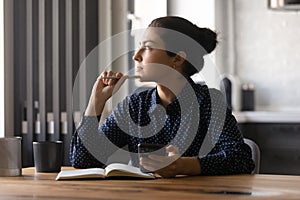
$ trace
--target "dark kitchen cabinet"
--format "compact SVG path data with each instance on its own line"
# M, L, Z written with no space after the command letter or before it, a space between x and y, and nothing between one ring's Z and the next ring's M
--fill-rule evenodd
M260 148L261 152L261 160L260 173L265 174L279 174L296 175L300 175L300 123L240 123L239 125L240 129L245 137L253 140L257 143Z

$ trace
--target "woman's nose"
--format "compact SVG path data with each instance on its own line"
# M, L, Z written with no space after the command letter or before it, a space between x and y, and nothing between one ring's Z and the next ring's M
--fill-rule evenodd
M135 53L132 58L134 61L141 62L142 61L142 57L140 53L140 49L138 49Z

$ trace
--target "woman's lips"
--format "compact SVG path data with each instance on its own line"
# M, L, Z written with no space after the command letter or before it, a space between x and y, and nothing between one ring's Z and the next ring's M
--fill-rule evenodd
M139 72L143 70L144 69L140 66L137 66L136 68L136 72Z

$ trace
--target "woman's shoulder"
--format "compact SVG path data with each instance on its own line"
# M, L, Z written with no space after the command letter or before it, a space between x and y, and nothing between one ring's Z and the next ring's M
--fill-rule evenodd
M210 93L208 92L216 93L220 94L222 92L218 89L210 87L204 82L195 82L193 87L202 92Z
M199 99L200 100L204 100L202 101L208 100L210 101L215 100L213 101L217 100L221 102L226 99L222 92L218 89L209 87L207 84L203 83L198 83L194 85L194 88L196 92Z

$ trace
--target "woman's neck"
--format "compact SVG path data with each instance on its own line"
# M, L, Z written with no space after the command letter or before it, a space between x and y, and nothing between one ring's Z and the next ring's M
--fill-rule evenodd
M176 97L182 90L187 82L186 80L182 80L178 81L174 81L174 83L168 87L165 86L161 84L157 84L157 89L158 95L160 98L162 105L166 108Z

